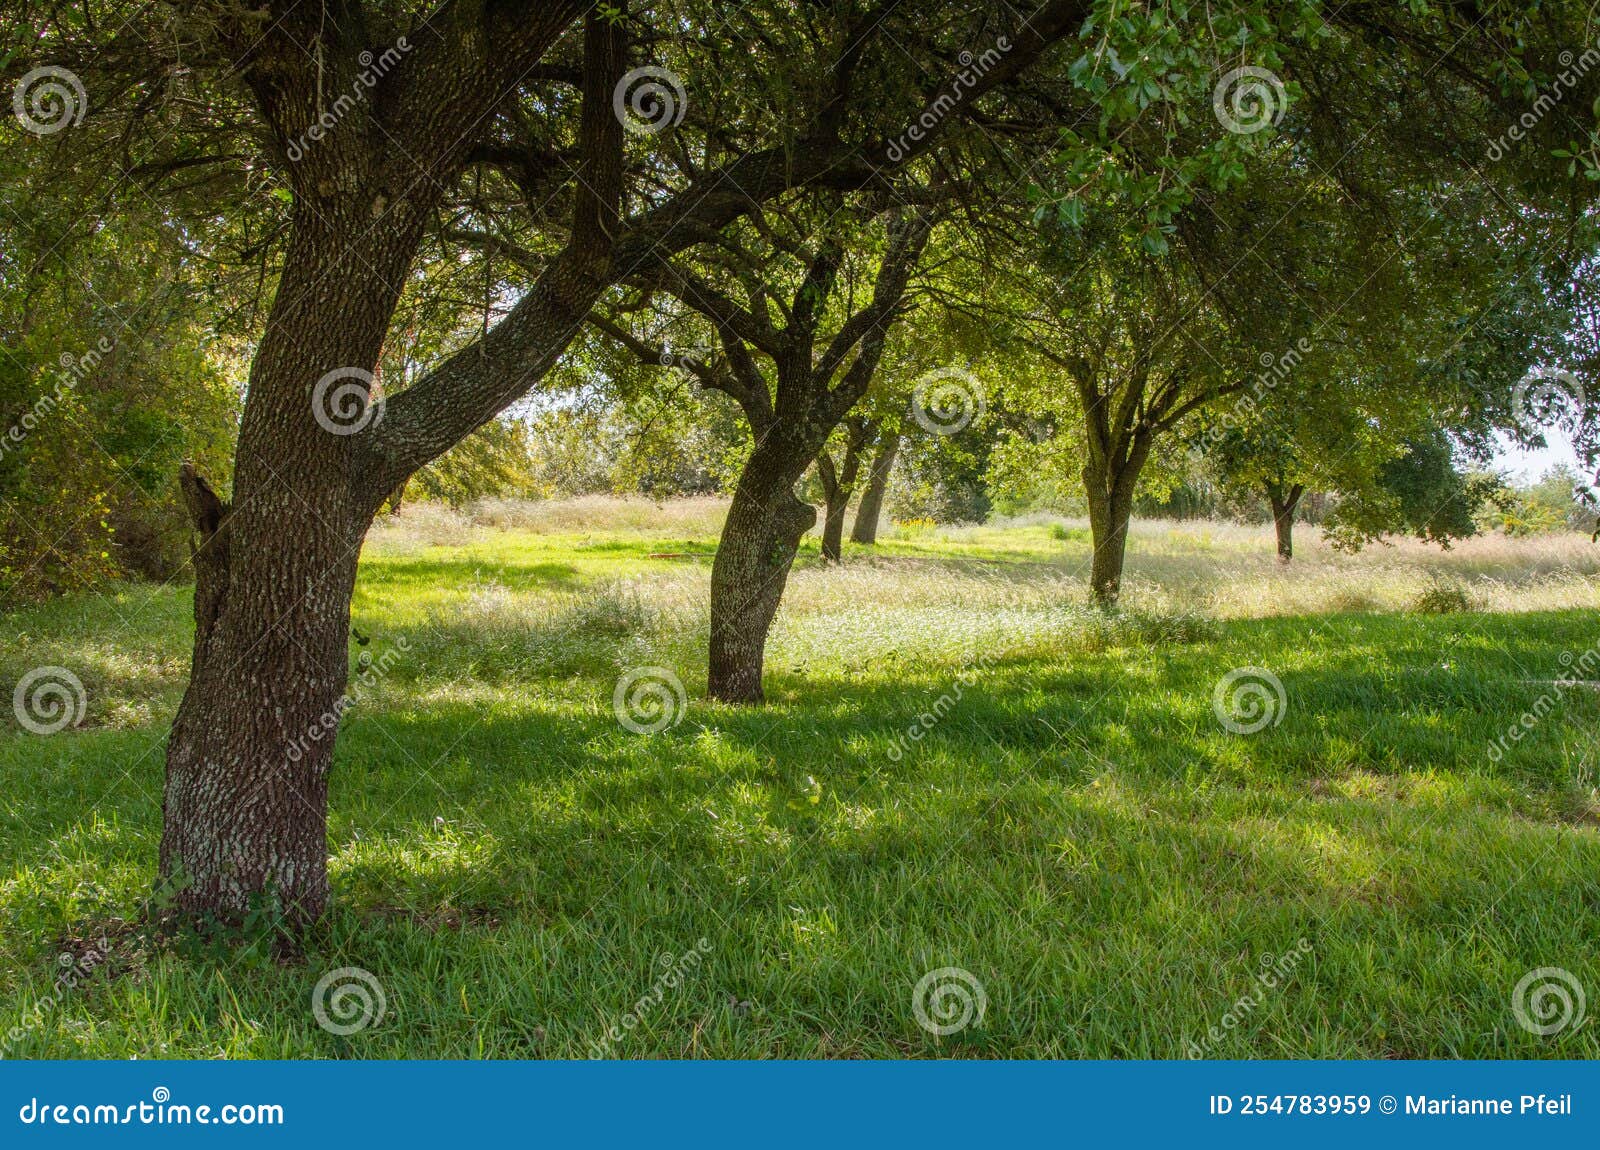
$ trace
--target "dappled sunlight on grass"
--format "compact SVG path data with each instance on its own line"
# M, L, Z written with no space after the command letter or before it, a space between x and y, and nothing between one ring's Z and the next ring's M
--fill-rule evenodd
M1307 542L1305 569L1280 574L1254 528L1141 524L1130 602L1113 615L1087 608L1074 566L1085 544L1050 524L921 531L835 569L806 562L795 572L770 651L767 708L736 708L704 700L706 563L654 558L649 513L629 505L630 527L587 530L493 512L508 527L400 521L372 533L356 601L351 661L397 653L346 716L330 774L330 857L337 906L300 964L140 945L126 973L91 980L18 1048L21 1055L584 1057L599 1030L650 985L661 958L709 940L705 963L617 1052L625 1056L1179 1056L1248 987L1264 956L1310 947L1270 1002L1232 1033L1218 1057L1600 1055L1593 1027L1544 1045L1509 1020L1506 999L1520 974L1557 956L1584 979L1599 978L1585 924L1600 867L1595 778L1600 696L1572 690L1496 759L1488 749L1563 673L1562 655L1596 643L1594 571L1572 547L1538 544L1520 573L1511 544L1344 559ZM153 881L164 735L186 672L187 601L171 589L145 599L152 636L130 635L92 595L21 618L22 645L0 655L8 674L47 659L82 671L93 722L49 738L0 731L1 951L13 1016L48 992L61 941L139 914ZM388 990L392 1017L351 1040L325 1034L304 1009L319 973L344 964L370 969ZM909 1017L909 988L939 966L961 966L983 979L991 1004L984 1026L939 1040ZM619 674L655 664L678 676L687 703L657 735L624 730L612 708ZM1226 730L1213 710L1218 678L1243 666L1270 670L1284 690L1278 719L1252 735ZM1441 570L1468 581L1480 609L1442 616L1400 611ZM680 519L659 524L673 551L710 543ZM1358 590L1384 611L1339 614L1333 600Z

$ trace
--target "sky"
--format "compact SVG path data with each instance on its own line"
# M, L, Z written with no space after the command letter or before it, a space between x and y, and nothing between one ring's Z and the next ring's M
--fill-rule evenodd
M1564 463L1581 472L1582 468L1570 440L1564 431L1558 430L1545 430L1546 448L1530 449L1517 446L1502 435L1497 437L1497 449L1491 465L1506 474L1514 482L1535 482L1554 466Z

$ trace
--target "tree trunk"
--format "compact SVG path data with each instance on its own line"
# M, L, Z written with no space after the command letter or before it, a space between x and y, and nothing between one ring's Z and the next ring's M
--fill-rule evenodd
M1292 562L1294 545L1292 541L1294 518L1298 504L1304 489L1302 485L1293 485L1286 492L1274 485L1268 485L1267 492L1272 510L1276 536L1278 562L1286 565Z
M390 233L388 243L360 241L371 222L360 209L336 231L337 205L320 205L301 214L272 310L254 361L238 444L231 511L187 468L183 484L201 541L196 551L195 642L190 679L168 741L159 866L163 889L177 912L190 920L236 923L253 910L277 911L291 930L318 918L328 897L325 828L328 764L347 674L349 608L360 544L378 502L358 499L360 439L379 418L348 369L371 370L376 362L399 285L404 279L415 237ZM355 433L330 431L313 408L336 425L364 410L368 421ZM342 367L341 378L314 400L317 381Z
M1137 479L1149 451L1149 444L1141 440L1135 443L1122 465L1114 471L1107 467L1086 466L1083 474L1090 520L1093 548L1090 577L1091 595L1094 602L1101 607L1114 607L1120 597L1127 541Z
M835 563L842 562L842 547L844 522L848 507L849 490L837 485L832 491L825 493L824 526L821 545L821 554L824 561Z
M844 520L858 479L863 450L873 430L868 426L853 422L845 445L842 465L836 469L826 447L818 454L817 465L825 500L824 524L821 551L824 562L841 563Z
M754 450L741 475L726 519L712 571L708 694L711 698L732 703L761 703L764 699L762 680L766 640L802 537L816 524L816 508L795 496L794 485L811 461L805 452L789 451L784 443L773 441Z
M901 434L896 431L887 433L880 445L869 471L868 482L857 508L856 518L851 533L852 542L869 545L875 544L888 483L900 445Z
M1132 505L1132 497L1119 497L1115 492L1091 491L1088 498L1093 548L1090 577L1091 595L1096 604L1103 607L1113 607L1119 599L1125 560L1126 545Z

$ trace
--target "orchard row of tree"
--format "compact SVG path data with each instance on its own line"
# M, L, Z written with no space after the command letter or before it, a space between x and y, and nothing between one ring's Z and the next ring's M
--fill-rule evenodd
M18 122L5 141L0 300L5 575L90 580L55 541L103 539L107 565L137 512L178 476L193 542L195 641L190 683L168 739L160 872L168 904L184 917L235 920L270 898L292 928L316 921L327 903L325 806L332 741L301 738L337 714L348 674L349 605L362 538L412 481L448 496L452 461L492 468L517 405L624 404L643 435L703 443L727 479L731 503L711 574L708 693L729 704L761 703L765 640L802 538L819 519L796 485L818 485L826 556L837 557L851 500L868 534L897 451L933 436L974 471L1080 492L1094 534L1093 594L1115 604L1135 501L1172 492L1198 466L1261 490L1286 534L1306 491L1336 491L1350 541L1401 529L1443 540L1460 533L1477 497L1458 465L1505 434L1530 445L1558 421L1590 452L1597 125L1597 30L1582 3L1046 0L1036 5L840 1L724 4L381 0L25 3L0 46Z

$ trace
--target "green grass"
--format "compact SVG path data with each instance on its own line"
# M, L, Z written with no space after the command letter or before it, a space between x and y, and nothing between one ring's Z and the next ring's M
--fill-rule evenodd
M468 529L441 546L406 525L377 531L364 560L354 622L389 669L348 716L333 760L330 841L336 908L299 962L157 941L135 925L151 885L159 825L162 743L186 673L189 599L183 588L124 587L11 614L0 664L5 689L38 664L69 666L89 690L86 721L55 736L0 731L0 1041L7 1057L584 1057L643 998L649 1003L607 1052L621 1057L1182 1057L1192 1041L1214 1057L1600 1057L1592 1023L1537 1037L1516 1024L1512 989L1534 967L1561 967L1600 995L1593 926L1600 903L1600 834L1594 775L1600 695L1572 688L1503 755L1488 750L1600 636L1594 573L1500 551L1435 559L1413 550L1348 561L1316 551L1287 575L1272 568L1268 538L1224 527L1147 527L1136 537L1128 609L1109 619L1083 605L1081 537L1044 522L1007 528L910 532L828 571L807 550L774 634L766 709L729 709L703 700L705 559L649 559L652 553L710 551L714 537L676 523L574 531ZM690 700L679 724L652 736L624 730L611 709L618 675L641 665L673 668ZM943 966L969 971L988 996L983 1022L940 1038L919 1027L911 1005L917 980ZM371 972L388 1000L381 1023L346 1037L323 1030L310 1009L318 978L342 966ZM1246 665L1270 669L1284 687L1282 721L1251 735L1230 733L1212 711L1218 678ZM1339 609L1344 602L1411 603L1443 563L1489 608L1436 613ZM80 986L53 992L60 959L107 934L114 956ZM1255 973L1307 943L1277 987L1260 989ZM904 736L924 712L940 715L917 741ZM703 962L684 968L681 957L705 939Z

